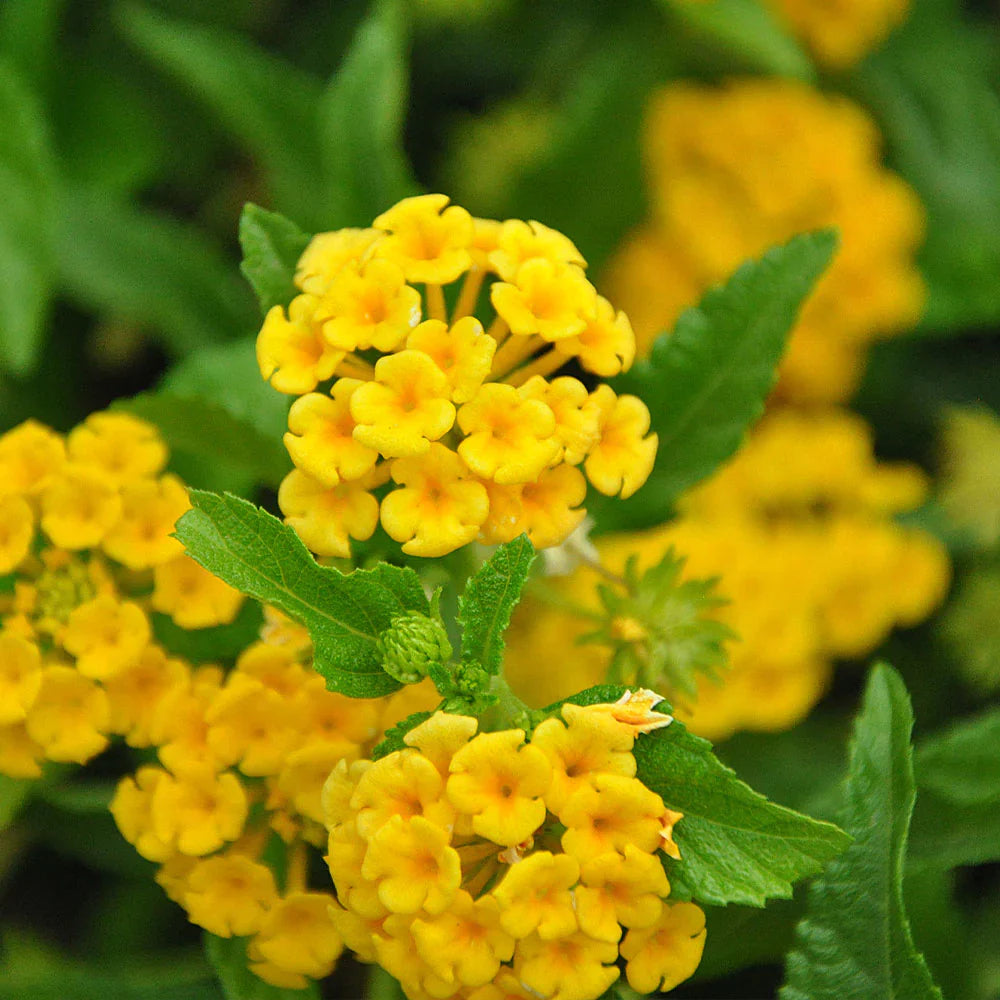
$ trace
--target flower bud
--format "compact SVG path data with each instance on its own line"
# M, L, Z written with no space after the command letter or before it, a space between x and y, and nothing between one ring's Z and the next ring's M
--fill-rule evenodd
M393 619L389 627L379 635L376 645L377 652L384 670L392 677L404 684L413 684L427 676L431 665L445 663L452 657L452 648L445 629L440 621L417 612L409 612Z

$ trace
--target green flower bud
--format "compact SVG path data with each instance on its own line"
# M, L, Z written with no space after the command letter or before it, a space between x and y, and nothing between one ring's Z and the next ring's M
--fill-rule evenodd
M393 619L389 627L380 634L376 642L376 650L383 668L390 676L404 684L415 683L426 677L432 664L442 664L450 660L453 651L443 624L439 621L417 612L409 612Z

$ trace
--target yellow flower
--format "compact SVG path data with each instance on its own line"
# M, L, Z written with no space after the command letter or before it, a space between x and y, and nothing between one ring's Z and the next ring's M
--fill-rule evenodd
M29 420L0 435L0 496L11 494L36 494L46 485L50 476L61 471L62 466L66 463L66 449L62 438L48 428L34 420Z
M122 512L120 518L103 539L102 546L107 554L130 569L139 570L159 565L181 555L183 551L181 544L172 536L176 522L190 507L186 489L176 477L166 475L159 480L143 480L126 484L121 492Z
M449 398L449 381L428 355L416 350L404 350L399 353L382 357L375 366L375 378L356 390L351 397L350 411L357 425L353 432L355 440L379 452L385 457L402 457L426 454L432 442L443 436L454 425L455 409Z
M496 341L484 332L482 325L475 317L467 316L460 319L450 328L441 320L431 319L420 324L407 338L406 347L427 355L444 374L450 388L452 402L465 403L474 397L489 374L496 349Z
M564 235L536 221L508 220L501 224L499 231L495 236L496 248L489 253L489 261L496 269L501 279L508 282L515 280L522 264L537 257L555 264L570 264L585 268L586 262L574 244Z
M513 386L502 384L489 384L484 386L473 400L463 405L458 413L458 424L466 435L458 449L459 455L476 475L505 485L530 482L555 460L559 450L559 443L555 436L556 426L555 417L550 407Z
M536 727L531 743L546 755L552 766L552 784L545 796L549 808L558 815L574 792L580 788L589 786L593 776L599 774L614 774L626 777L634 777L636 772L635 760L631 753L634 741L632 734L608 717L579 711L573 712L578 706L567 704L562 707L566 725L556 718L546 719Z
M42 681L41 655L37 646L23 637L4 631L0 631L0 727L21 721L37 697Z
M418 458L401 458L393 461L391 468L393 479L403 487L393 491L382 501L381 512L382 523L390 537L403 543L403 551L413 555L429 557L443 555L475 539L489 511L489 501L484 487L470 477L460 457L442 445L433 443L426 455Z
M350 412L350 402L354 392L363 384L359 379L341 378L333 386L330 397L317 393L311 393L297 399L289 411L289 432L284 435L284 443L296 466L326 486L336 486L342 480L356 480L370 472L379 457L377 451L355 440L353 434L356 423Z
M472 827L478 835L503 846L514 846L527 840L544 821L546 812L543 796L551 782L551 766L542 751L524 744L525 736L523 730L507 730L502 732L481 733L453 755L447 787L448 798L459 811L472 817Z
M623 927L648 927L658 919L663 908L662 897L669 895L670 887L659 859L655 855L641 851L630 843L625 845L624 855L614 852L598 855L581 866L581 884L575 891L578 917L582 931L597 939L616 942L620 939Z
M186 629L199 629L230 623L235 619L245 599L242 594L206 570L188 556L182 555L154 567L154 588L150 600L154 610L170 616L179 627Z
M219 937L246 936L254 934L259 930L267 912L277 900L277 892L273 875L268 867L238 853L231 853L196 862L186 879L186 890L183 894L183 904L191 921Z
M132 602L121 602L108 595L101 595L76 607L69 616L62 639L64 648L76 658L76 668L85 676L103 680L121 672L136 662L150 640L150 628L148 620L139 606Z
M547 851L538 851L512 866L492 894L500 905L500 922L506 931L519 940L535 933L544 940L565 937L577 930L576 904L572 890L580 876L579 864L573 856L562 854L554 855Z
M71 461L100 473L104 479L114 485L123 485L133 480L155 476L161 472L167 461L167 449L154 426L129 414L112 412L101 412L90 415L85 422L72 430L67 439L67 450Z
M700 962L706 937L704 913L693 903L664 904L660 919L650 927L631 929L621 945L621 955L627 961L626 974L629 984L640 993L648 994L660 991L668 991L691 976Z
M379 508L378 502L360 482L343 483L331 489L296 468L286 476L279 489L278 502L288 524L293 527L308 547L317 554L345 558L350 555L349 538L364 540L370 537L378 524Z
M372 348L385 352L395 350L422 318L419 292L407 285L402 269L389 260L376 257L361 265L348 265L337 277L320 303L316 317L322 321L322 334L327 344L339 351L365 350Z
M403 268L407 281L440 284L451 283L468 269L472 262L469 250L473 239L473 221L468 212L457 205L447 207L449 199L441 194L428 194L405 199L375 219L374 225L391 233L380 246L380 252Z
M594 776L590 784L577 789L563 807L559 817L567 828L562 838L563 849L584 863L608 851L623 851L628 843L647 853L654 853L660 845L661 820L665 808L660 797L636 779L612 774L599 774Z
M221 671L215 667L202 667L192 673L190 688L174 688L165 695L159 709L150 720L150 740L158 749L158 755L163 764L175 773L197 764L206 764L217 770L228 765L229 761L223 762L209 746L207 740L209 728L206 714L221 685Z
M167 696L176 689L187 689L190 682L190 670L182 661L168 657L158 645L148 645L133 665L102 681L107 695L110 712L110 731L124 735L130 746L143 747L152 745L151 729Z
M585 467L587 477L599 491L610 496L619 495L624 499L632 495L647 479L655 461L658 438L655 433L646 437L650 424L650 414L644 403L635 396L617 396L608 387L602 386L591 396L600 409L599 426L599 441L586 458Z
M41 685L25 721L27 734L43 748L48 759L64 762L85 763L104 749L108 742L106 734L109 730L109 708L106 693L92 681L77 671L65 666L48 666L43 668Z
M513 283L497 282L491 288L491 301L499 316L503 318L515 335L526 336L537 334L549 341L578 336L587 326L584 316L595 307L596 293L578 266L557 264L543 258L531 258L519 268Z
M519 944L514 967L518 979L537 996L547 997L551 1000L595 1000L619 977L619 969L613 964L619 955L615 943L598 941L580 932L570 936L547 940L537 937L530 937Z
M142 857L155 862L164 862L171 858L175 852L172 836L161 838L154 829L152 810L153 797L161 782L170 779L166 772L157 767L145 766L138 769L134 776L124 778L119 782L109 808L121 834L136 850Z
M110 484L105 473L90 466L71 465L64 468L57 478L53 477L42 493L41 502L41 526L54 545L62 548L75 550L97 546L121 516L121 500L118 490Z
M357 756L358 746L342 736L340 739L315 740L292 750L284 760L278 778L278 787L298 813L321 824L324 817L321 802L321 795L324 784L334 767L342 760L350 760Z
M35 534L34 515L28 503L21 496L0 496L0 574L6 574L16 570L28 554Z
M406 819L396 815L389 818L372 836L361 869L364 879L378 882L378 896L385 907L393 913L412 914L422 909L432 915L440 913L449 907L460 887L461 869L458 853L449 844L450 832L419 815Z
M214 769L204 764L190 766L174 775L161 778L153 792L151 810L154 834L165 843L175 843L178 851L189 856L203 856L219 849L225 842L236 840L242 833L248 810L246 792L237 777L229 773L217 774Z
M23 722L0 725L0 774L17 779L31 779L40 777L42 773L40 763L45 757L44 749L29 736Z
M316 979L329 975L343 948L343 943L332 922L328 911L332 900L327 894L316 892L292 892L272 906L264 918L260 929L253 941L253 947L263 959L284 971ZM252 963L251 968L258 971Z
M514 939L500 926L498 900L489 896L474 900L465 890L459 890L448 910L430 919L416 919L412 926L412 934L419 954L440 980L456 986L474 987L486 984L496 976L502 962L510 959L514 950Z
M598 481L630 495L650 473L656 438L632 441L634 402L625 403L613 414L615 397L589 394L578 379L547 379L573 359L594 374L615 374L631 365L636 345L627 319L598 295L583 273L584 261L568 238L536 222L475 220L440 194L405 199L376 220L373 230L344 230L315 237L300 260L296 283L306 293L293 302L291 323L279 312L268 315L258 343L265 378L286 362L292 376L276 387L300 396L312 392L320 381L339 374L330 399L318 392L293 405L285 443L297 471L282 487L282 509L307 546L319 555L350 556L350 538L366 539L378 521L370 515L382 504L383 525L408 553L434 558L481 538L491 545L526 530L536 546L558 545L583 519L584 479L560 467L584 463L591 456ZM441 492L427 483L438 480L444 452L431 446L438 441L465 464ZM321 325L323 338L339 352L322 372L316 369L315 347L307 346ZM430 530L421 534L417 506L437 503L443 492L448 510L432 516ZM407 487L378 498L368 493L389 476ZM492 319L480 321L476 313L484 288L494 307ZM301 340L306 357L285 358ZM341 353L360 349L377 353L373 358ZM463 283L449 296L444 287L461 278ZM357 483L360 489L343 490L345 479Z
M406 745L419 750L422 755L434 765L442 776L447 777L454 754L468 743L474 735L478 726L478 720L473 717L436 712L429 718L407 732L403 738Z
M648 689L636 689L627 691L614 703L602 703L586 706L565 705L563 709L564 716L575 721L599 714L613 719L620 728L628 731L635 737L643 733L648 733L667 726L673 722L673 716L653 710L657 705L664 701L664 697Z
M262 377L280 392L297 395L313 391L318 383L331 377L344 356L344 352L334 349L323 338L315 316L315 298L304 295L293 299L286 316L284 308L276 305L269 310L257 339L256 354Z
M279 772L288 753L296 741L289 705L280 695L253 678L239 672L233 672L223 689L214 699L206 715L209 726L207 742L218 758L229 763L238 763L244 774L254 776L275 775Z

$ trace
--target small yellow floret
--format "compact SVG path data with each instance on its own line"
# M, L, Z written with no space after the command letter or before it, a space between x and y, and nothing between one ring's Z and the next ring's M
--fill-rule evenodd
M277 892L273 875L269 868L242 855L234 854L222 855L196 862L188 875L182 901L191 921L219 937L248 936L258 931L268 910L277 899Z
M495 235L496 247L489 255L489 261L496 269L502 281L515 281L522 263L534 258L540 258L555 264L571 264L585 269L586 261L568 237L536 221L510 220L503 222Z
M330 918L329 910L332 900L329 895L317 892L292 892L269 910L253 943L253 947L266 961L283 971L319 980L329 975L343 948L343 943Z
M519 944L514 966L515 973L522 984L530 989L534 995L556 1000L597 1000L619 976L619 969L613 964L619 955L615 943L597 941L580 931L572 935L547 941L539 937L529 937Z
M622 310L617 312L607 299L597 296L593 311L584 314L585 327L574 336L557 340L556 349L570 357L576 356L585 369L603 377L611 377L629 369L634 361L636 350L635 336L628 318Z
M287 317L283 307L275 305L268 311L256 342L256 355L261 374L279 392L297 395L312 391L319 382L330 378L345 352L334 349L323 338L315 316L315 298L305 295L295 298L289 306Z
M513 283L497 282L491 288L491 301L498 315L506 321L513 334L524 336L537 334L549 341L578 336L588 326L584 316L595 308L596 292L579 267L567 264L556 264L542 258L531 258L520 267Z
M59 473L66 460L66 449L62 437L35 420L29 420L0 435L0 496L11 494L36 494L48 483L50 477Z
M298 260L295 277L295 285L303 291L317 297L324 295L337 275L350 263L363 261L383 235L378 230L347 228L338 231L319 233L314 236Z
M160 863L169 860L175 853L172 838L164 839L158 836L153 827L152 808L153 797L161 782L169 779L168 774L159 767L146 766L138 768L135 775L121 779L109 807L120 832L127 842L133 845L138 853L148 860Z
M85 676L103 680L118 674L135 663L151 638L149 622L141 608L133 602L121 602L108 595L101 595L76 607L69 616L62 639L64 648L75 657L77 669Z
M586 514L581 506L586 496L586 482L582 473L570 465L559 465L541 473L536 481L524 484L520 493L520 519L517 526L518 532L525 531L533 545L539 549L557 545L565 541L582 522Z
M6 631L0 631L0 727L22 721L38 694L42 680L41 655L37 646L25 638Z
M183 554L154 568L154 587L151 599L153 609L171 617L178 626L187 629L199 629L231 623L237 615L244 601L243 595L201 566L188 556Z
M72 462L92 468L113 484L124 484L136 479L155 476L161 472L167 461L167 449L154 426L129 414L112 412L99 412L89 416L85 422L72 430L67 439L67 449Z
M14 571L29 553L35 531L34 516L30 505L21 496L0 496L0 576Z
M442 445L435 443L430 445L427 454L417 458L399 458L392 463L392 478L403 487L385 497L381 506L382 523L390 537L403 543L403 551L409 554L427 557L440 556L474 540L489 511L488 497L483 485L471 478L460 457Z
M472 218L465 209L454 205L447 207L449 198L440 194L429 194L404 199L375 219L374 225L392 234L380 245L379 252L402 267L408 281L438 284L449 284L472 266L470 251L474 234Z
M670 990L691 976L700 962L706 938L704 913L693 903L664 904L660 919L651 927L631 929L621 945L621 955L627 961L626 974L629 984L640 993L647 994Z
M279 488L278 502L287 522L297 533L309 549L317 554L346 558L350 556L350 538L364 540L371 537L378 523L379 503L361 482L347 482L331 488L296 469L287 475Z
M190 507L187 491L178 478L167 475L158 480L147 479L126 484L121 492L122 516L104 538L102 544L104 551L114 559L131 569L140 570L159 565L181 555L184 549L173 535L176 522Z
M165 843L175 843L178 851L189 856L202 856L216 851L228 841L236 840L242 833L248 810L247 793L237 777L229 773L217 774L214 769L204 764L191 766L173 776L167 776L160 780L153 794L151 810L154 834Z
M445 376L450 387L452 402L463 403L472 399L490 373L497 342L484 332L482 325L475 317L467 316L458 320L450 329L444 321L432 319L421 323L407 338L406 347L423 353L430 357Z
M40 763L45 757L44 749L29 736L23 722L4 725L0 725L0 774L17 779L31 779L40 777L42 773Z
M601 385L592 397L600 408L599 441L589 453L584 466L588 478L599 491L610 496L619 495L624 499L634 494L645 482L652 470L656 455L658 440L657 434L646 436L650 426L650 414L644 403L634 395L617 397L609 387Z
M528 840L545 819L546 809L543 797L551 784L551 766L542 751L524 743L525 731L517 729L480 734L455 754L451 762L447 790L448 798L459 811L472 817L472 828L478 835L501 845L510 847Z
M545 940L567 936L577 930L576 904L572 890L580 876L580 868L576 859L569 855L538 851L512 866L492 894L501 905L500 921L505 930L519 940L533 933Z
M76 550L96 546L117 522L121 513L121 500L118 490L109 483L105 473L89 466L70 465L63 468L57 477L52 477L41 495L41 524L44 531L55 545L65 549Z
M52 666L43 668L42 683L25 721L27 734L44 749L47 759L64 762L85 763L104 749L108 742L106 734L109 730L109 707L106 694L98 685L70 667Z
M435 712L431 717L407 732L403 738L405 745L419 750L423 756L433 764L444 777L448 775L451 761L455 753L468 743L477 731L478 720L474 717Z
M188 688L190 681L190 671L184 662L167 656L160 646L148 645L133 665L103 681L110 708L110 730L124 735L131 746L140 747L150 746L153 742L151 729L166 698L175 690Z

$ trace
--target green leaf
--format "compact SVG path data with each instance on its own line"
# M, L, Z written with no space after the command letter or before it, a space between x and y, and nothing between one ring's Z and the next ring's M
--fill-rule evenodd
M429 612L429 604L415 572L383 563L372 569L344 574L330 567L320 567L293 531L274 516L237 497L196 491L191 491L192 508L178 522L177 535L194 559L225 582L265 603L271 604L308 628L314 647L314 667L325 677L329 688L352 697L371 698L390 693L402 686L382 670L375 649L377 637L400 614L407 611Z
M249 202L244 206L239 225L239 239L243 254L240 269L255 291L263 314L275 305L287 306L298 292L294 284L294 278L297 262L310 238L292 222L278 213L268 211Z
M640 362L627 374L615 380L615 391L637 394L651 407L652 430L659 434L659 451L650 479L636 497L625 501L604 498L587 504L602 530L645 527L664 522L681 493L702 479L737 450L748 428L762 413L765 400L775 381L778 364L801 306L831 258L837 241L831 230L794 237L788 244L769 251L761 260L745 263L725 285L708 291L698 306L681 315L672 334L659 336L648 359Z
M666 862L673 895L691 898L710 905L740 904L760 907L770 898L791 898L793 882L817 874L826 862L845 849L850 839L842 830L768 801L744 783L713 754L711 743L688 732L679 720L636 739L634 751L639 779L662 797L667 807L685 814L675 828L674 838L680 850L682 860ZM600 685L568 700L576 704L591 704L617 700L624 688Z
M162 68L191 90L263 166L276 202L293 217L310 221L321 208L320 161L315 139L315 114L321 91L320 82L262 50L236 33L175 20L138 5L122 9L119 22L126 37Z
M406 39L403 8L399 0L378 0L367 20L363 22L339 70L329 84L319 104L319 137L326 189L324 204L324 226L330 228L364 225L395 202L419 191L401 143L407 99Z
M251 475L257 482L276 487L290 469L290 461L281 441L280 434L268 435L244 418L236 417L222 405L207 398L159 391L116 402L115 408L125 410L156 425L170 449L229 464Z
M914 814L910 842L910 857L915 863L940 869L1000 861L1000 710L994 709L970 720L956 723L944 733L926 740L919 745L916 756L916 774L920 792Z
M226 1000L320 1000L319 986L314 982L302 990L281 988L270 985L259 978L248 968L247 943L249 939L235 937L227 939L206 933L204 937L206 954L218 977Z
M686 0L661 0L698 44L713 48L747 68L768 73L811 81L815 79L815 70L811 61L796 41L767 6L759 0L710 0L706 2L691 3Z
M830 1000L877 997L881 1000L917 1000L942 997L913 941L903 902L903 874L908 830L915 797L910 740L913 718L908 695L900 677L888 666L878 665L870 673L851 747L843 813L844 827L856 840L811 888L807 914L797 931L797 949L788 956L786 982L780 993L782 1000Z
M16 779L0 774L0 833L11 825L16 819L21 810L38 785L37 780L27 779Z
M78 186L64 188L59 201L58 224L58 260L61 284L73 300L90 310L144 326L173 354L184 355L207 344L221 342L257 325L250 295L220 251L191 226L135 206L101 189Z
M462 659L476 660L492 675L499 674L502 664L504 646L503 635L508 625L535 557L535 550L525 534L512 541L499 546L493 554L468 581L459 605L459 617L462 630Z
M0 58L0 231L0 365L18 374L28 373L34 367L50 303L54 279L55 167L44 113L36 96L19 75L13 64Z
M195 664L228 662L234 660L244 650L259 638L263 619L262 609L256 602L247 600L235 620L230 624L199 629L188 629L177 626L169 616L154 613L149 616L156 641L170 653Z
M66 0L5 0L0 6L0 54L16 66L23 79L38 87L44 84L51 67L59 25Z

